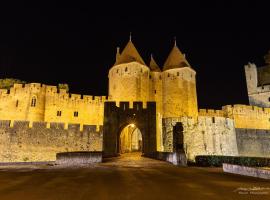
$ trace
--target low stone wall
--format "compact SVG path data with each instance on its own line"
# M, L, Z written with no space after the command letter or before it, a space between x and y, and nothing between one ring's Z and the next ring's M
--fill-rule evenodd
M10 121L0 121L0 162L31 162L56 161L56 154L60 152L89 151L102 151L102 134L103 136L102 125L97 130L97 126L93 125L84 125L82 131L79 124L70 124L65 128L63 123L50 123L50 127L48 128L46 123L42 122L34 122L31 127L27 121L14 121L12 128L10 125Z
M236 135L238 151L240 156L265 157L270 157L270 130L250 129L241 129L237 128L236 131Z
M238 165L234 165L225 163L223 163L223 171L229 173L237 174L242 175L255 177L260 178L266 179L270 179L270 170L267 170L258 168L242 166Z
M62 153L57 153L56 156L56 164L63 165L68 165L70 166L77 165L75 166L87 164L98 163L102 162L102 152L66 152Z
M146 155L148 157L164 161L169 162L175 165L182 166L187 166L187 160L186 156L184 152L154 152L154 153Z

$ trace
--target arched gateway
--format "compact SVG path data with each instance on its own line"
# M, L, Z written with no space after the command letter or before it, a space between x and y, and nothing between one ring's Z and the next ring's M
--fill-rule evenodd
M121 150L120 137L122 130L129 125L132 124L134 125L140 130L142 139L142 145L141 150L143 155L146 155L156 152L156 106L155 102L147 102L147 107L143 108L142 102L134 102L132 108L130 108L129 102L120 102L120 106L118 108L115 102L105 102L104 112L103 141L103 155L106 157L115 156L119 155Z

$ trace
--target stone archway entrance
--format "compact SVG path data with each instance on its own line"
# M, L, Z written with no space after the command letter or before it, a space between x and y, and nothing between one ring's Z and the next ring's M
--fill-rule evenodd
M142 152L142 138L141 131L133 124L129 124L131 125L127 125L121 132L119 138L119 153L121 154L125 153L138 152Z
M176 122L175 126L173 126L173 152L184 152L184 139L183 130L183 126L181 122Z
M142 154L147 156L156 151L156 106L155 102L147 102L147 108L143 108L142 102L134 102L132 108L130 108L129 102L120 102L120 106L118 108L115 102L105 102L104 113L103 139L103 153L104 157L118 156L121 152L121 139L120 141L121 133L124 128L133 123L140 131L142 140L141 144Z

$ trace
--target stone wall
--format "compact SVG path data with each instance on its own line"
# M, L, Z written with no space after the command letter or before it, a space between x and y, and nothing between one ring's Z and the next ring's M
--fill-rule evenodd
M204 109L200 109L199 112L199 116L214 117L222 117L229 118L234 120L235 128L240 128L257 129L261 129L263 130L270 129L270 108L266 108L255 106L237 104L235 105L227 105L222 107L222 110Z
M75 166L89 164L98 163L102 162L102 152L100 151L96 151L94 152L71 152L57 153L56 156L56 162L54 163L61 165Z
M257 75L261 74L259 73L259 69L266 68L264 67L258 69L256 65L253 63L247 63L249 64L245 65L245 71L247 87L248 92L249 102L250 105L254 105L262 107L270 107L270 100L269 102L270 94L270 85L261 83L260 77ZM266 76L267 80L269 77L268 75L268 77ZM267 73L267 70L264 72Z
M184 117L180 118L169 118L163 119L163 143L165 151L172 151L173 140L172 136L173 132L173 127L177 122L181 122L183 124L184 132L183 130L184 138L184 149L186 153L188 160L194 160L196 155L220 155L237 156L238 154L236 138L234 123L232 119L221 117L211 117L201 116L197 119Z
M10 90L0 89L0 120L9 120L32 121L49 122L74 123L89 125L95 124L96 125L103 125L104 102L109 99L105 96L95 96L75 94L70 94L64 89L60 89L56 86L52 86L38 83L30 83L28 84L15 84ZM77 112L77 116L75 116L75 112Z
M241 105L234 105L232 106L228 105L222 107L223 113L224 113L224 117L227 117L233 119L235 124L235 128L259 129L270 129L270 120L269 122L270 116L270 108L263 108L255 106Z
M240 157L241 156L245 156L264 157L270 157L270 130L250 129L238 129L237 127L236 132L237 144Z
M16 121L12 125L10 121L0 121L0 162L9 162L40 161L54 161L56 158L56 153L62 152L79 151L102 151L102 142L103 126L85 125L81 129L79 124L70 124L66 127L61 123L53 123L35 122L32 124L26 121Z

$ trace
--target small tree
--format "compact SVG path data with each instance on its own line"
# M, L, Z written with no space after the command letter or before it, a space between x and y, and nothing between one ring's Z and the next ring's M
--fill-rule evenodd
M27 82L18 79L8 78L4 79L0 79L0 89L10 89L15 83L20 84L24 84Z
M69 88L68 84L65 84L62 83L58 84L58 86L59 89L64 89L68 92L69 92Z

